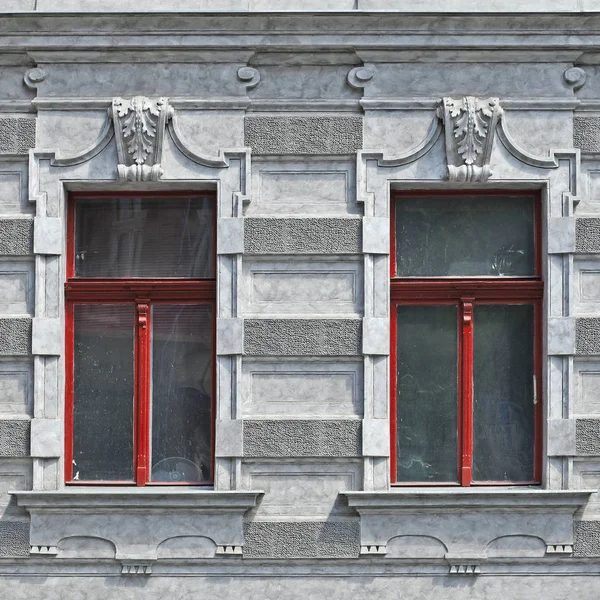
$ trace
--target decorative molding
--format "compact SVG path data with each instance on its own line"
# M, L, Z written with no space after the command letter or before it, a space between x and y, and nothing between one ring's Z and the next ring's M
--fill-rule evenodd
M37 67L28 70L24 76L24 82L26 86L32 89L36 89L40 83L46 79L48 75L46 71L41 68Z
M262 155L336 155L353 154L362 148L363 140L363 119L359 116L287 116L283 117L261 116L251 116L244 119L245 135L245 145L251 147L253 154Z
M239 556L243 554L243 545L218 545L215 552L216 555L229 556Z
M238 69L237 74L239 80L245 83L247 91L254 88L260 83L261 79L260 72L255 68L246 66Z
M261 420L244 420L243 427L244 440L243 445L245 457L356 457L361 455L362 442L361 429L362 422L358 420L318 420L314 419L276 420L259 419Z
M488 180L492 173L489 162L497 123L502 113L498 98L478 98L471 96L466 96L460 99L443 98L442 109L444 123L449 180L453 182L484 182Z
M561 555L571 555L573 552L573 544L548 544L546 550L546 554Z
M481 572L479 564L456 564L452 562L450 563L449 574L452 575L477 575Z
M360 90L364 89L367 84L373 79L375 72L372 68L364 66L359 66L361 67L356 67L350 70L347 76L347 80L349 85L356 90Z
M30 547L30 555L57 556L58 552L57 546L42 546L36 545Z
M150 576L152 573L152 562L134 563L125 562L121 564L121 575L132 576Z
M571 67L564 71L563 76L565 82L568 86L572 88L574 92L578 90L586 84L587 78L587 74L585 70L579 67Z
M380 545L361 545L360 551L360 555L387 555L387 545L382 544Z
M158 181L163 173L161 163L164 135L167 121L173 116L173 110L169 104L168 98L159 98L153 99L142 96L136 96L131 99L114 98L112 104L112 112L119 164L117 165L119 181Z

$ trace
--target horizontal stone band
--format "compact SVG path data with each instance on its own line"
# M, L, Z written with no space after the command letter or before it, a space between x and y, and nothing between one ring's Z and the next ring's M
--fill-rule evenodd
M355 319L244 319L244 353L248 355L265 356L352 356L361 354L362 336L362 321Z
M329 521L327 522L252 522L245 524L244 531L245 540L244 549L244 558L353 558L358 556L360 549L360 538L359 523L352 521Z
M260 116L260 117L245 117L245 145L251 147L253 154L272 155L288 154L305 155L330 155L351 154L362 148L363 142L362 118L357 116L343 117L322 116L282 117Z
M361 421L355 420L245 420L243 426L244 457L355 457L361 455Z
M361 219L351 218L245 218L244 223L244 252L248 254L354 254L362 252L362 224Z

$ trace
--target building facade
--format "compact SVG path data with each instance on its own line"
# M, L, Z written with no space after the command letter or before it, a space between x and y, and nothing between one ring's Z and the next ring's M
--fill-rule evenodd
M411 12L394 0L307 2L301 12L286 2L227 2L220 11L208 3L63 0L60 13L48 0L7 0L0 28L0 598L185 598L234 594L242 598L426 598L430 599L596 598L600 592L600 22L597 3L533 1L525 12L511 0L481 8L467 3L411 3Z

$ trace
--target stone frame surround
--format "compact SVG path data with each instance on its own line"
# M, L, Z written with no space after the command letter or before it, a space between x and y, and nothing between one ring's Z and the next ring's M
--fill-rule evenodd
M223 48L191 48L159 49L156 40L140 50L148 66L167 57L172 72L156 82L147 73L128 88L136 69L128 49L118 48L111 64L72 36L48 36L48 47L31 51L38 68L21 67L27 87L36 92L38 139L34 142L31 115L0 118L0 159L9 157L28 178L28 213L0 220L0 253L20 261L33 254L34 295L31 316L0 316L3 361L33 361L32 414L0 415L0 458L33 462L31 489L14 490L19 520L0 521L0 576L59 575L71 584L78 576L141 577L149 589L162 589L161 578L188 575L208 579L206 590L219 588L218 578L256 577L279 581L291 575L309 580L318 572L329 578L395 578L393 596L405 580L465 575L480 596L507 577L573 576L587 590L589 575L600 574L600 510L597 506L600 407L594 413L589 386L597 375L600 350L600 305L590 292L598 266L600 209L593 203L599 159L594 101L573 96L586 88L586 71L571 65L571 49L537 81L528 63L514 72L514 89L475 92L480 55L472 49L491 38L480 30L486 23L504 34L507 64L514 49L535 62L551 61L560 32L540 31L548 16L513 18L516 30L537 27L542 50L522 47L505 20L451 16L436 35L442 50L463 61L454 81L443 75L448 63L424 53L428 94L403 92L409 76L395 70L429 47L428 17L406 15L413 33L392 14L383 19L361 14L364 33L347 33L347 15L332 15L329 32L322 16L260 15L241 21L240 15L207 15L198 38L222 41L236 35L245 43L272 44L279 53ZM544 476L541 488L422 489L389 487L389 306L390 190L540 190L543 202L545 307L544 372ZM214 490L117 490L65 487L62 477L64 357L63 298L66 198L69 191L164 190L217 190L217 407ZM149 157L140 161L128 151L118 107L126 105L158 129ZM527 140L528 120L574 114L574 147ZM319 36L331 49L316 67L300 54L286 72L276 29L264 32L265 23L275 23L311 47ZM326 373L333 384L323 405L299 396L295 413L281 390L267 397L264 392L277 375L291 388L302 376L320 383ZM456 109L483 120L482 151L469 163L454 134ZM309 67L335 73L338 97L324 88L320 97L272 97L269 93L299 90ZM91 15L85 26L140 29L157 24L148 15L125 16L118 25ZM105 88L90 79L71 92L66 85L68 70L87 61ZM308 187L297 207L277 198L291 180ZM197 16L170 15L169 25L181 30L198 25ZM564 17L564 27L580 28L582 46L596 43L577 20ZM407 123L402 145L394 146L387 131ZM314 282L334 281L341 292L329 298ZM312 295L293 294L295 285L312 276ZM92 128L99 136L88 147L76 146L77 131L89 142ZM30 110L31 101L5 104L0 109ZM357 51L347 51L349 35L365 43ZM319 181L326 202L314 196L311 180ZM401 45L410 41L424 46L414 53ZM452 584L444 592L458 599L458 586ZM465 37L453 36L452 27L464 27ZM43 16L30 21L50 28ZM59 48L70 39L76 50ZM194 52L179 63L177 53ZM8 20L0 39L14 26ZM357 594L370 587L361 581Z

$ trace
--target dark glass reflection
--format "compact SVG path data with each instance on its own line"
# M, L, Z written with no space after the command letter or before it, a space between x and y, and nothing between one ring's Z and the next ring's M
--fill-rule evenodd
M152 311L152 470L151 481L198 482L209 481L211 476L211 401L212 379L212 311L210 305L154 305Z
M473 419L473 480L478 481L532 481L534 477L534 405L533 401L534 347L534 310L532 305L479 305L474 308Z
M444 276L523 276L534 275L534 228L533 223L534 207L532 198L515 197L479 196L459 197L433 197L403 198L396 202L396 248L398 277L415 276L425 277Z
M78 198L76 202L75 271L76 277L109 277L113 278L132 277L159 278L171 277L208 278L214 277L213 235L214 215L214 203L211 198L199 197L167 198L132 197L128 198Z
M133 393L134 305L74 305L74 403L73 426L73 465L72 476L74 480L133 480Z
M397 306L397 482L456 482L458 445L457 426L457 371L458 365L457 306Z

